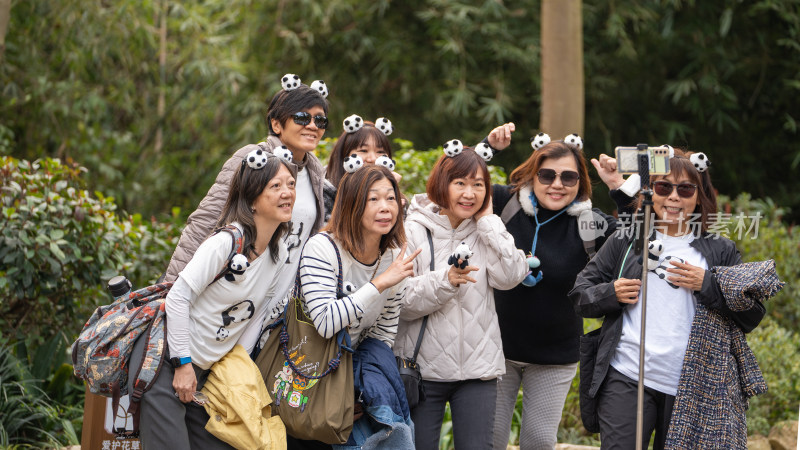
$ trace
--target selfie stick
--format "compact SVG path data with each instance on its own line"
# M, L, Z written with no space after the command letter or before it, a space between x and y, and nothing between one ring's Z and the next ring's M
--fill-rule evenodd
M647 272L648 246L653 193L649 186L650 175L649 171L650 163L648 154L640 151L648 149L647 144L638 144L638 173L640 177L643 212L644 216L642 226L637 237L636 251L642 255L641 300L641 321L639 367L637 402L636 441L636 450L642 450L643 426L644 384L645 338L647 287Z

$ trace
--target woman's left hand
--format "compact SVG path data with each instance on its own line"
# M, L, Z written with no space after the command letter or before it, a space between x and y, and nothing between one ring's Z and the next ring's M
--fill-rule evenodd
M667 272L677 275L667 277L668 281L675 285L688 288L694 291L700 291L702 287L706 269L686 263L674 260L670 260L670 263L675 267L666 269Z
M597 171L602 181L611 189L618 189L625 181L617 169L617 160L605 154L601 154L598 159L592 158L591 162Z

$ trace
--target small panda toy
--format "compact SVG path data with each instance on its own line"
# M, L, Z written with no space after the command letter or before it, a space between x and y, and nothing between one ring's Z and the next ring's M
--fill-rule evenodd
M551 139L549 135L543 132L541 132L534 136L531 140L531 145L534 150L537 150L550 143Z
M319 92L323 97L327 98L329 93L328 90L327 86L323 80L316 80L311 83L310 88Z
M363 121L361 117L355 114L354 114L345 118L343 122L343 126L344 130L348 133L353 133L357 131L363 127Z
M259 148L255 150L248 153L246 160L249 167L253 169L261 169L266 165L268 156L265 151L264 151Z
M452 157L456 156L463 151L463 145L460 140L454 139L447 142L443 145L443 149L446 155Z
M363 161L359 155L354 153L347 157L343 161L343 166L345 170L349 173L353 173L363 166Z
M377 119L375 123L375 127L382 131L387 136L392 134L393 130L393 126L390 120L383 117Z
M689 156L690 161L699 172L705 172L711 164L711 163L703 152L693 154Z
M216 334L216 340L220 342L225 341L229 335L229 331L223 326L221 326L218 330Z
M648 247L648 257L647 266L648 270L653 271L659 266L659 257L663 251L663 243L659 240L654 240L649 242Z
M296 89L300 86L301 82L300 78L294 74L285 74L281 79L281 84L284 90L290 91Z
M393 171L396 165L395 161L389 157L385 155L383 155L378 158L375 162L376 165L385 167L391 171Z
M237 254L233 256L229 265L229 271L225 274L224 278L228 281L239 283L245 279L245 271L250 265L246 257L242 254Z
M287 162L292 162L293 158L292 153L285 145L281 145L273 150L273 154L279 158Z
M354 284L348 281L344 281L346 282L343 282L343 288L342 288L345 295L348 296L354 294L357 290Z
M469 247L465 242L461 242L455 249L455 253L448 258L448 264L452 265L460 269L464 269L468 264L468 260L473 254ZM458 261L461 260L461 263Z
M494 150L490 146L485 143L481 142L481 143L477 144L474 149L476 153L480 156L487 162L491 160L494 155Z
M576 133L574 133L569 135L564 138L564 143L571 147L572 147L578 150L582 150L583 144L581 137Z

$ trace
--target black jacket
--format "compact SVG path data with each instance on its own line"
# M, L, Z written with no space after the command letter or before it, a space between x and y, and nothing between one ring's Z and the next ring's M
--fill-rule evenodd
M602 325L593 372L589 378L581 374L581 401L588 400L582 397L587 394L594 399L606 376L610 362L621 337L622 327L622 313L627 304L618 303L613 284L616 278L641 279L642 265L632 247L626 259L625 256L633 241L632 237L624 237L621 229L610 237L598 253L578 276L574 287L569 294L577 314L589 318L605 317ZM706 270L701 290L694 293L697 302L711 309L717 310L729 317L746 333L751 331L760 323L766 312L762 303L756 301L754 307L749 310L741 312L733 312L726 306L723 295L712 271ZM715 266L729 266L742 263L742 259L734 243L727 238L719 237L705 233L701 237L694 239L690 245L701 253L706 260L709 269ZM585 382L590 382L590 386L585 386Z

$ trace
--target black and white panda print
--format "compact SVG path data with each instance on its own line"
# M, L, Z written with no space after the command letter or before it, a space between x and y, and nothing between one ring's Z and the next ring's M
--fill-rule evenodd
M666 256L660 263L653 271L660 279L665 281L668 285L674 289L679 289L679 286L674 285L666 278L672 275L666 270L674 267L669 261L677 261L683 263L687 262L685 260L679 257L673 256Z
M225 328L233 323L241 323L251 318L254 314L254 303L250 300L245 300L235 304L225 310L221 314L222 324L217 332L216 340L222 342L229 336L229 331Z

